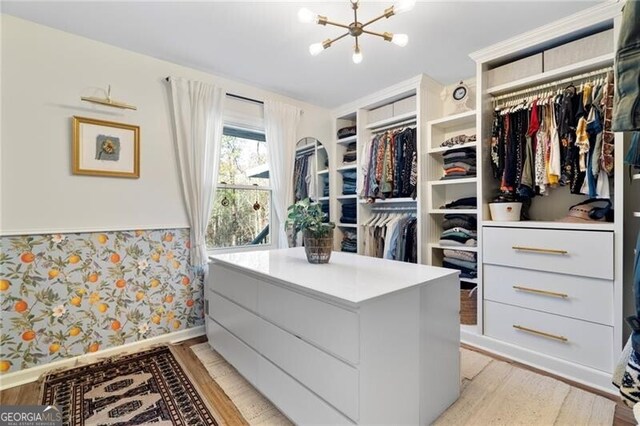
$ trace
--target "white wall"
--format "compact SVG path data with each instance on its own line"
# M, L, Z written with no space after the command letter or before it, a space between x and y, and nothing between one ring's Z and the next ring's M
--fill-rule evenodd
M299 130L299 137L314 136L323 141L332 141L330 111L240 83L70 34L6 15L1 15L1 78L0 233L7 234L147 228L154 229L187 226L174 153L168 91L165 76L179 76L219 84L229 92L255 99L273 98L296 104L304 111ZM141 176L138 180L71 175L71 118L76 115L140 125L141 131ZM79 101L81 96L103 96L102 88L112 84L112 97L137 106L139 111L123 111ZM257 105L239 101L227 102L233 121L241 121L242 117L260 112Z

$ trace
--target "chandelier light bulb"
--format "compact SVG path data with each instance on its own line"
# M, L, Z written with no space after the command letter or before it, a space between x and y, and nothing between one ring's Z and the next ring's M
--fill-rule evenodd
M324 47L322 43L314 43L309 46L309 51L312 56L316 56L321 53L324 49Z
M403 47L407 45L409 40L409 38L407 34L394 34L392 38L391 42L399 46Z
M361 52L359 47L356 47L352 56L352 59L355 64L358 64L362 62L363 58L363 56Z
M317 15L309 9L307 8L301 8L298 13L298 18L301 23L317 23Z
M416 0L396 0L393 5L393 13L398 14L412 10L415 6Z

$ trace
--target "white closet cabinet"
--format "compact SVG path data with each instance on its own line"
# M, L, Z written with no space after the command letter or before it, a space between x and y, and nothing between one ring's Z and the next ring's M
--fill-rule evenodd
M462 338L466 342L605 391L614 392L611 375L623 345L623 164L624 153L621 133L615 135L615 171L610 183L615 212L614 223L565 223L556 221L565 216L570 206L587 198L570 194L568 187L553 188L550 196L533 198L530 213L532 220L520 222L492 222L488 205L497 194L499 185L492 175L490 163L490 144L495 97L573 77L613 65L616 40L622 5L608 2L474 53L470 56L477 62L477 131L480 148L478 156L479 196L478 218L481 247L479 270L478 325L476 333L463 333ZM545 61L525 59L557 55L558 50L578 60L559 66L545 66ZM571 49L585 49L584 34L599 41L597 50L571 53Z

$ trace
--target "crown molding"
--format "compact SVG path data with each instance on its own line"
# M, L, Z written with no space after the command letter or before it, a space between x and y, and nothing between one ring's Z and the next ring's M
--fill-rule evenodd
M613 19L620 14L625 1L623 0L607 0L607 1L549 24L498 43L477 51L470 54L470 58L477 62L482 63L488 62L503 57L508 56L522 50L536 45L545 43L573 32L579 31L602 23Z

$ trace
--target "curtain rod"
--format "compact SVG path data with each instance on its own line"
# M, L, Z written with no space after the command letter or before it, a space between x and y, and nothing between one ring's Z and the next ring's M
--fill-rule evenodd
M226 93L226 96L240 100L255 103L262 105L264 105L264 102L259 100L254 99L230 93ZM171 77L167 77L166 76L165 81L169 82Z
M495 103L500 100L504 99L508 99L533 92L556 87L564 84L573 82L603 74L613 70L613 66L610 66L605 68L569 77L559 80L551 82L509 93L493 97L491 101Z

